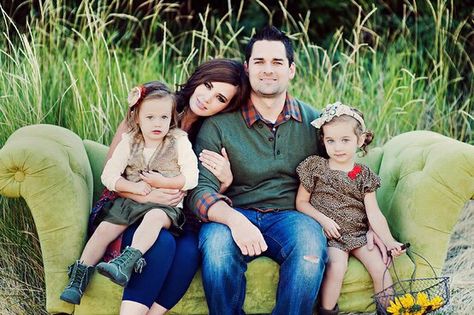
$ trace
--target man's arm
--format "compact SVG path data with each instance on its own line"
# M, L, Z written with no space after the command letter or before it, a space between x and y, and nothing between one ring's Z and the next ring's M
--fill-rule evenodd
M221 200L231 206L231 200L226 196L219 193L220 185L219 181L216 176L200 163L198 166L199 170L198 185L187 194L186 203L189 209L193 210L198 217L205 222L209 220L208 215L208 211L211 206ZM207 119L204 122L197 137L194 149L197 156L203 149L219 152L222 145L222 132L212 117Z
M258 255L265 251L268 247L259 229L249 221L246 217L223 201L218 201L209 208L208 213L208 217L210 221L216 222L227 225L231 231L232 236L235 242L241 251L243 255L253 256Z
M200 164L199 167L199 179L198 186L189 193L187 199L187 206L191 209L204 221L211 221L227 225L230 229L235 242L240 249L242 254L252 256L261 254L261 252L266 250L267 246L260 231L244 216L233 208L231 201L227 196L219 193L220 187L220 181L209 170ZM211 119L207 119L203 124L197 138L195 148L196 153L199 154L204 149L216 152L219 152L221 147L227 147L222 142L222 132L217 124Z

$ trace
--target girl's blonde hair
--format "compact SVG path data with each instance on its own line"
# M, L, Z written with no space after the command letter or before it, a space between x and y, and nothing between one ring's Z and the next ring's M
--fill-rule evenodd
M144 100L170 98L172 102L172 116L170 125L170 129L178 127L178 116L176 108L177 104L175 95L171 91L165 84L159 81L151 81L140 86L133 88L130 93L128 98L129 102L129 108L126 119L129 128L129 132L133 133L141 131L138 123L138 119L141 106Z

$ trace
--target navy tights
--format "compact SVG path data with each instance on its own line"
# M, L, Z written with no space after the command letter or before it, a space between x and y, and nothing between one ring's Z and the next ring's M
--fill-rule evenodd
M154 302L170 310L182 297L188 288L200 264L201 259L198 247L198 239L196 233L189 231L185 231L184 234L178 237L173 236L168 230L162 229L157 240L154 244L144 255L147 265L143 268L142 273L133 273L128 286L124 289L123 299L140 303L150 308ZM122 247L130 245L134 234L138 226L137 224L128 227L123 236Z

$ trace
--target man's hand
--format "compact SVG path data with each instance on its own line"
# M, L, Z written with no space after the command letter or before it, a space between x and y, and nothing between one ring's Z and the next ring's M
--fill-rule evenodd
M374 244L376 245L378 249L381 253L383 261L385 265L388 265L390 261L389 261L387 253L387 248L383 242L380 238L370 227L366 235L367 237L367 247L370 251L374 248Z
M257 256L266 251L268 247L259 229L249 221L246 217L242 216L238 216L234 221L229 227L231 231L233 239L241 251L243 255L253 256Z

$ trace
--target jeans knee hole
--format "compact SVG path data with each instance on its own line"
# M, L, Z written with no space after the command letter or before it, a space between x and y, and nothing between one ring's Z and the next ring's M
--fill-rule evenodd
M307 255L303 256L303 259L311 263L317 264L319 261L319 257L315 256L314 256Z

